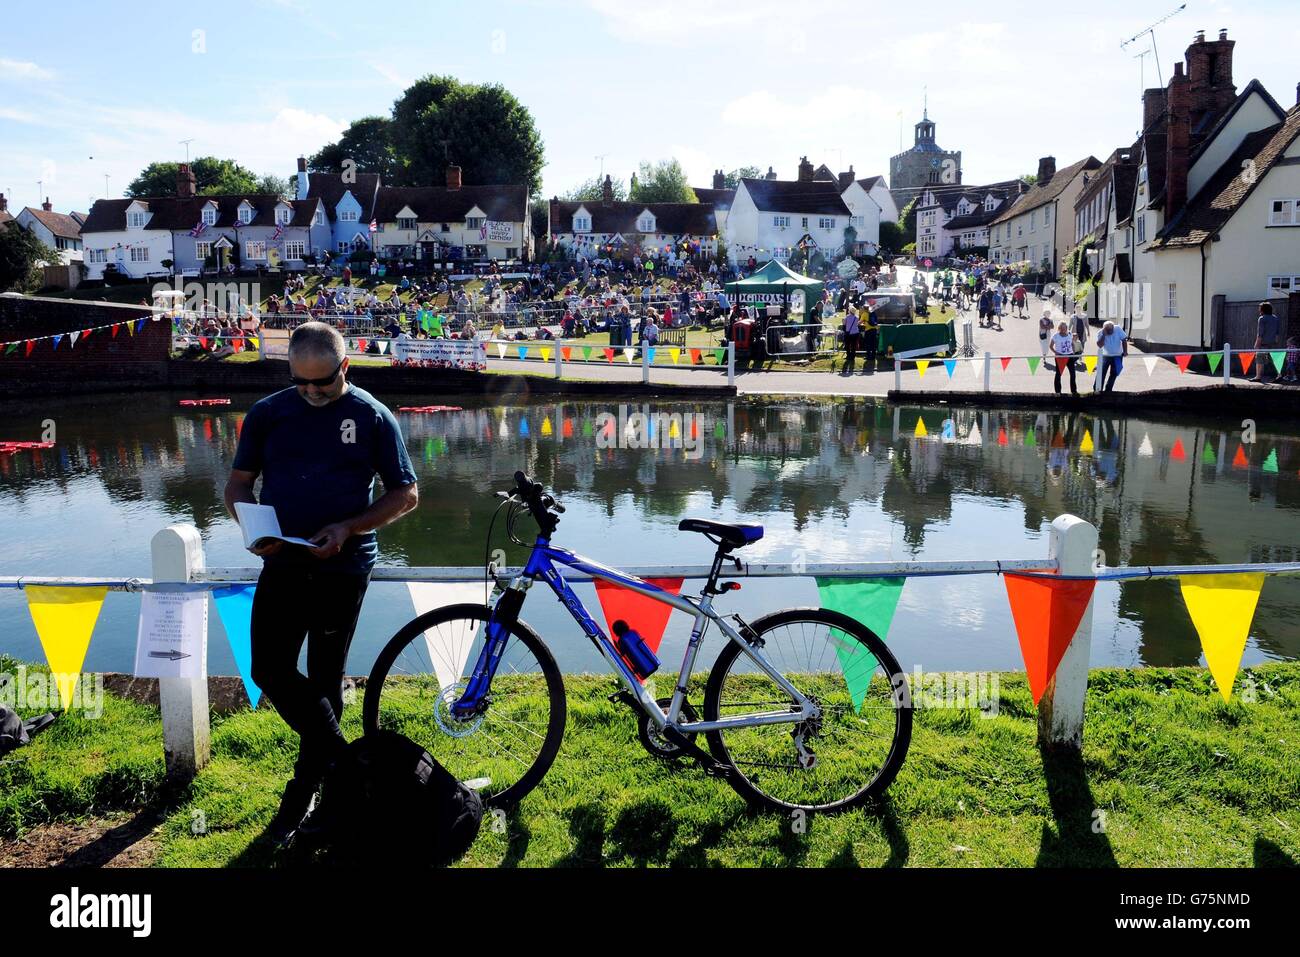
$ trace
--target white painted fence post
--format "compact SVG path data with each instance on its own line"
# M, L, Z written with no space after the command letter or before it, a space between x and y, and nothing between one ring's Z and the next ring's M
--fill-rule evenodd
M258 341L259 360L264 361L267 359L267 339L265 327L259 326L256 334Z
M730 340L727 344L727 382L730 387L735 385L735 342Z
M895 365L895 383L894 385L895 391L901 391L901 360L895 357L894 361Z
M1041 747L1054 750L1081 751L1090 652L1092 615L1094 596L1090 599L1076 631L1040 703L1038 711L1038 742ZM1052 523L1048 557L1058 562L1060 573L1066 575L1089 575L1095 573L1094 560L1098 543L1098 531L1093 525L1075 516L1067 514L1059 517Z
M555 357L555 377L560 380L563 377L562 340L556 340Z
M648 384L650 380L649 351L647 344L642 343L640 347L641 355L642 383Z
M166 770L169 776L190 780L210 759L209 703L207 681L207 637L205 633L202 649L201 677L192 679L175 677L159 679L160 705L162 719ZM172 525L156 533L151 542L153 581L158 582L188 582L205 569L202 541L197 529L188 525Z
M983 390L989 393L991 386L991 363L992 359L991 352L986 351L984 355L984 383Z
M1223 348L1223 361L1222 359L1224 384L1231 385L1231 367L1232 349L1230 344L1225 342Z

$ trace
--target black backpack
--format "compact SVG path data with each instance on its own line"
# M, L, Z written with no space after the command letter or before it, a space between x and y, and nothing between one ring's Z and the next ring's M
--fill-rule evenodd
M461 857L471 846L480 829L484 810L481 796L458 780L422 747L399 733L380 729L351 742L344 757L323 782L322 801L332 805L330 842L338 853L354 859L422 866L443 867Z
M30 742L31 737L46 727L55 720L55 715L50 713L24 722L14 711L0 704L0 756Z

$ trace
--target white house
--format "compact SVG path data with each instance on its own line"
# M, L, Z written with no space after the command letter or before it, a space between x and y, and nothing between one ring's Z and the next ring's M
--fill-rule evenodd
M13 219L19 226L35 234L48 248L58 251L62 266L82 262L83 252L81 232L87 214L75 212L66 215L54 212L48 197L39 209L25 208Z
M298 200L318 199L323 203L331 232L329 247L335 254L346 255L358 249L369 249L371 240L369 225L375 216L376 202L381 183L379 174L354 172L345 174L329 172L309 172L305 158L299 157L296 184L296 196Z
M548 216L548 232L553 243L577 255L581 254L589 258L606 256L610 248L623 247L644 254L653 253L656 258L716 255L718 228L713 205L709 203L644 203L615 201L612 197L612 184L607 176L601 200L583 201L550 201Z
M374 217L379 227L373 237L373 249L382 258L491 260L513 260L532 256L533 238L527 187L503 185L464 186L461 182L460 167L448 167L446 187L378 187Z
M987 249L990 244L990 223L1026 188L1018 179L981 186L935 185L924 187L916 198L916 251L918 256L929 257L957 256L974 249Z
M1055 157L1040 158L1036 183L990 221L990 260L996 263L1030 262L1033 267L1055 276L1062 260L1074 246L1075 226L1074 209L1088 174L1101 167L1100 161L1090 156L1060 170L1056 170Z
M845 232L853 223L854 214L846 203L838 180L813 180L813 168L804 157L800 165L800 179L793 181L770 179L742 179L727 219L725 235L728 255L733 262L743 262L752 257L761 263L769 259L785 261L804 243L810 247L810 255L820 251L827 259L843 254L846 240ZM875 241L879 238L879 215L877 211Z

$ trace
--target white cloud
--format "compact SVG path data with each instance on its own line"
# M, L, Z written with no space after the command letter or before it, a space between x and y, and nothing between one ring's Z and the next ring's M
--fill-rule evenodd
M788 131L792 140L812 136L818 143L829 134L852 124L894 123L897 108L878 94L858 87L833 85L800 100L786 98L767 90L759 90L740 97L725 105L722 111L722 121L728 125L751 129Z
M24 61L18 61L0 58L0 79L37 80L45 80L52 79L55 75L53 71L41 67L35 63Z
M0 107L0 119L4 119L16 122L29 123L37 123L36 117L31 114L16 110L4 107Z
M373 70L390 83L399 88L404 90L411 85L411 81L404 77L385 63L379 62L369 62L368 64Z

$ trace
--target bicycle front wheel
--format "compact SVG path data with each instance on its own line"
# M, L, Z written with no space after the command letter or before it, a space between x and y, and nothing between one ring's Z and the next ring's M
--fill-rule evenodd
M383 648L368 679L363 706L364 729L368 734L381 727L398 732L419 744L461 781L475 782L488 807L513 807L540 782L558 754L566 719L565 694L560 670L539 636L522 621L512 627L491 685L486 710L465 720L453 716L450 706L461 697L483 647L490 608L481 605L463 604L435 609L408 622Z
M751 624L760 641L759 650L776 671L820 708L820 715L801 722L747 726L709 732L707 738L713 757L732 766L731 785L751 803L781 811L836 812L856 807L882 794L898 773L910 744L912 707L905 675L884 642L860 622L828 609L794 608L767 615ZM799 709L795 699L753 661L738 644L727 643L710 673L703 706L706 721Z

